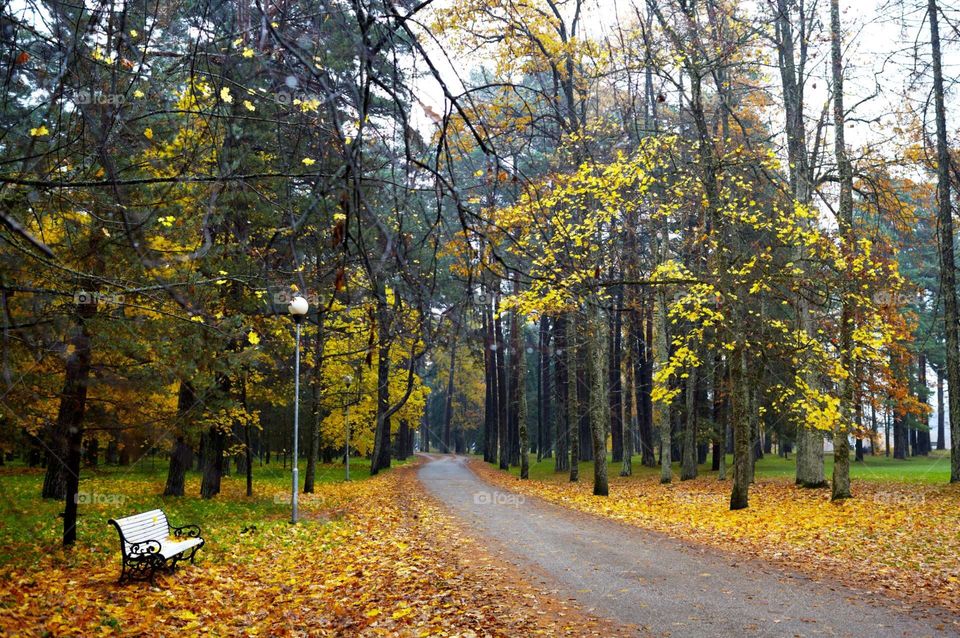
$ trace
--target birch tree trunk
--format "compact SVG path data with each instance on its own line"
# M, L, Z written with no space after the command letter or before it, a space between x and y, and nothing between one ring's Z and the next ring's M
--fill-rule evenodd
M842 236L843 249L848 259L852 258L855 247L853 229L852 172L846 153L844 138L845 119L839 0L831 0L830 10L831 20L831 61L833 89L834 138L836 159L840 181L840 193L838 223ZM854 382L852 354L854 322L853 310L849 296L849 281L842 291L843 296L841 314L840 338L841 364L848 374L841 384L841 420L834 429L834 461L831 499L836 500L850 497L849 423L852 416L854 389Z

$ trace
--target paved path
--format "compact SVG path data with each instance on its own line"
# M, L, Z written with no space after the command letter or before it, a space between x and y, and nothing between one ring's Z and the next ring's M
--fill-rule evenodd
M418 472L420 481L495 550L500 549L507 559L526 567L561 598L574 598L598 616L647 630L640 632L687 638L825 636L876 638L891 637L960 636L959 619L937 612L921 617L898 611L869 593L855 591L834 583L818 582L761 562L571 510L501 490L477 478L462 457L431 456Z

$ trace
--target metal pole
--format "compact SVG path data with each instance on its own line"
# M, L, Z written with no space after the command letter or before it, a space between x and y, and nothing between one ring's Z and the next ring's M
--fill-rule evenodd
M349 404L345 409L346 446L345 466L346 468L345 480L350 481L350 437L349 414Z
M298 446L299 424L299 396L300 344L301 328L300 321L297 321L296 328L295 382L295 397L294 420L293 446L292 467L292 517L291 522L295 524L298 520Z

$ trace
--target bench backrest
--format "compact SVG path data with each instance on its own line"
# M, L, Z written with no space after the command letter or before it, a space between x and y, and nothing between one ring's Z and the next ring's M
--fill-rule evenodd
M169 528L167 518L162 510L157 509L151 511L113 520L127 544L131 544L149 540L164 541L169 537Z

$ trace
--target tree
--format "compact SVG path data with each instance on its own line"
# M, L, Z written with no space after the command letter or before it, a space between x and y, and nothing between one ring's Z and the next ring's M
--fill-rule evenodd
M844 129L846 125L846 114L844 107L843 75L839 0L831 0L831 62L833 89L834 145L840 187L838 220L843 246L844 258L853 260L856 243L853 233L853 182L852 169L847 157L844 138ZM850 497L849 461L849 427L853 414L853 403L855 397L853 367L853 337L856 319L850 297L857 288L856 281L848 282L842 293L842 304L839 346L842 365L847 372L842 381L841 394L841 417L834 430L834 465L832 483L832 501Z
M936 130L937 220L941 283L940 290L943 298L946 345L946 369L951 440L951 482L960 482L960 392L954 390L960 387L960 332L957 302L950 174L950 156L947 144L946 116L941 46L939 30L939 8L936 0L928 0L927 15L930 31Z

